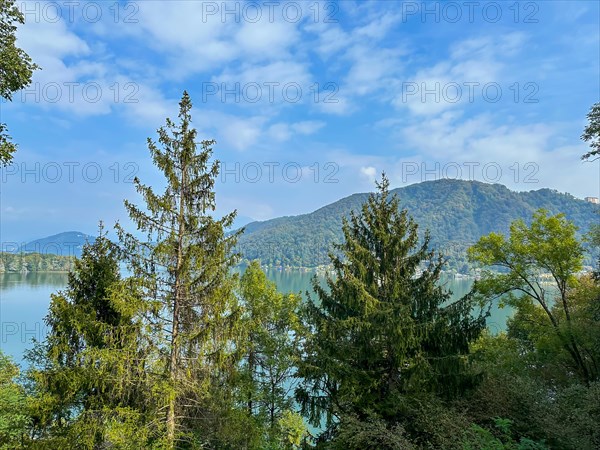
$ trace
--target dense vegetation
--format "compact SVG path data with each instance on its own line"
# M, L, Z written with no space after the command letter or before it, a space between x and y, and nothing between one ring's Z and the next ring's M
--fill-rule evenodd
M600 448L600 276L579 275L586 253L573 223L562 214L540 209L525 220L514 220L505 233L490 233L476 241L467 254L470 261L502 271L485 271L470 293L453 303L439 282L444 257L432 249L433 235L419 233L419 225L393 194L384 175L373 193L340 224L344 242L334 247L329 259L335 273L323 287L314 281L314 293L304 305L296 293L279 293L255 260L239 277L231 268L241 258L234 250L239 234L227 234L236 212L215 220L214 182L218 174L218 161L211 161L213 141L196 142L196 132L191 126L191 100L184 92L177 124L169 120L159 131L158 143L148 140L150 154L166 180L162 194L135 180L144 205L124 204L145 240L118 225L119 243L109 242L102 228L95 242L86 245L69 276L67 288L53 295L46 321L50 333L26 355L31 367L23 374L11 360L0 354L0 449L215 449L474 450L591 450ZM484 326L491 303L499 299L515 308L506 333L491 335ZM588 239L594 245L600 244L597 226ZM132 276L122 277L119 266L126 263Z
M582 234L587 233L591 224L597 221L598 206L549 189L543 189L526 192L514 192L502 185L460 180L443 179L415 184L390 191L400 197L400 207L406 208L419 225L422 237L425 230L429 230L432 236L431 243L449 259L446 269L467 274L471 265L466 256L466 249L481 237L491 232L506 233L512 221L519 219L529 221L535 211L542 208L554 213L562 213L577 226ZM328 254L332 244L343 242L342 219L349 216L350 211L359 209L369 194L355 194L308 214L247 224L237 246L247 260L259 259L265 264L280 266L313 267L329 263Z
M0 101L12 101L12 94L30 85L33 72L38 69L27 53L16 45L16 39L17 24L24 24L25 16L19 9L15 0L0 0ZM0 121L0 167L10 163L17 148L8 132L8 126Z
M74 267L74 257L50 254L28 253L10 253L2 252L0 255L0 273L18 273L41 272L67 272Z

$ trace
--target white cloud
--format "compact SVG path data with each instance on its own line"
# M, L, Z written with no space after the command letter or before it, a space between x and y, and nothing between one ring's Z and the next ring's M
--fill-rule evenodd
M438 117L398 129L405 146L413 152L415 156L398 159L395 164L395 174L407 184L448 176L453 178L459 172L459 178L500 183L517 190L531 190L546 186L555 186L560 179L561 188L581 197L595 188L593 179L597 179L597 168L581 164L579 158L584 151L584 145L568 146L557 144L565 124L536 123L513 125L498 125L491 115L480 115L465 120L459 112L445 112Z
M118 70L118 65L114 63L114 57L108 53L104 44L95 42L93 46L77 35L66 21L70 17L67 7L57 21L47 21L42 17L28 22L18 30L19 44L42 69L34 72L31 85L15 96L15 103L34 105L47 111L58 112L80 116L105 115L120 109L125 109L134 120L140 123L145 123L149 120L155 121L160 115L164 119L166 111L165 102L159 91L143 80L135 81ZM30 10L35 11L30 5Z
M268 129L267 134L273 139L278 142L282 142L290 140L295 134L302 135L310 135L315 133L322 128L325 124L324 122L316 121L303 121L289 124L287 123L278 123L271 125Z
M338 73L339 81L334 81L340 92L335 96L339 102L319 105L319 111L327 113L341 115L349 114L355 111L357 107L356 97L379 91L375 97L381 100L386 98L388 89L404 69L402 58L410 52L403 41L395 41L393 46L382 45L382 40L388 36L401 18L392 12L385 15L371 13L370 6L356 6L363 10L365 16L356 19L361 23L346 32L339 24L317 23L306 27L307 31L316 35L315 51L328 63L328 73Z
M217 121L220 135L222 136L225 144L234 149L240 151L247 150L258 142L262 132L262 126L266 119L261 117L239 118L232 116L228 116L227 118L223 117L224 121Z
M305 63L290 61L277 61L266 64L242 64L234 69L227 69L211 78L211 86L205 85L206 96L207 100L214 100L224 103L237 104L254 108L257 104L280 105L292 105L305 103L312 100L313 96L311 89L313 82L307 67Z
M497 38L490 37L467 39L456 43L451 46L449 57L445 60L437 62L433 66L421 68L400 84L396 85L397 91L392 100L392 104L398 108L407 108L412 114L432 116L469 103L482 101L488 93L483 91L483 86L489 83L497 83L506 78L506 60L520 52L526 37L520 33L511 33ZM508 90L509 85L503 87Z
M287 124L283 123L277 123L269 127L268 134L275 140L279 142L283 142L289 140L292 135L290 128Z
M376 179L377 175L377 173L376 168L372 166L367 166L369 167L361 167L360 170L360 175L368 180L368 181L372 182Z
M235 36L236 47L240 53L247 57L249 56L257 60L272 59L277 60L289 56L291 50L299 40L300 36L296 24L282 20L269 22L268 16L264 16L261 20L255 23L245 22L240 26L238 31Z

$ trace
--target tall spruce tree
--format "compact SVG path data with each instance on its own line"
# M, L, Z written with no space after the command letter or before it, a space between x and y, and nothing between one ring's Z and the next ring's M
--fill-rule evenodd
M371 195L359 214L354 213L343 223L344 243L336 246L339 255L330 254L335 276L328 276L326 288L314 280L313 287L318 297L309 301L306 307L306 316L311 328L299 374L304 380L304 386L296 392L304 414L308 415L314 425L323 425L322 418L325 413L327 429L323 436L335 437L335 431L346 418L362 421L382 420L391 430L408 422L407 400L424 392L444 397L459 393L474 381L466 367L470 341L477 337L485 325L485 318L471 316L472 306L468 298L453 303L449 303L450 295L438 283L443 265L442 258L429 249L429 235L420 245L416 225L405 210L399 211L399 199L388 194L389 182L384 173L378 185L378 193Z
M219 161L210 162L214 140L202 140L198 153L197 132L191 125L192 103L188 94L184 92L180 104L178 125L169 119L158 131L158 144L149 138L148 145L153 161L165 177L166 187L161 195L135 178L134 182L145 203L145 209L124 201L130 217L147 239L141 240L117 225L124 253L134 277L142 283L145 297L153 312L149 317L155 331L154 341L163 367L165 442L166 448L175 448L184 439L207 443L217 427L219 413L228 410L227 378L235 364L232 355L235 349L230 340L234 328L236 309L233 278L229 269L237 262L238 256L232 252L238 234L225 235L225 229L231 227L235 216L235 211L216 221L211 215L216 208L214 186L219 169Z

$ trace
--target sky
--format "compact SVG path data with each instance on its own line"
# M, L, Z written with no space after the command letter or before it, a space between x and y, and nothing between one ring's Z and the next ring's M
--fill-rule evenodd
M453 2L377 1L291 1L205 2L193 1L17 2L27 21L19 28L17 42L42 69L35 72L31 85L0 106L0 117L19 146L13 164L0 170L0 240L4 243L25 241L73 229L94 235L100 219L110 228L116 221L127 222L123 199L141 203L132 183L133 176L160 189L165 185L150 159L147 144L168 116L176 120L182 92L187 89L193 101L193 121L200 139L215 139L214 156L222 165L216 184L218 214L237 209L239 215L259 220L306 213L354 193L374 190L374 181L385 170L393 188L439 178L457 178L503 184L520 192L549 187L579 197L600 196L600 163L579 160L589 147L580 139L590 107L600 99L600 3L595 1Z

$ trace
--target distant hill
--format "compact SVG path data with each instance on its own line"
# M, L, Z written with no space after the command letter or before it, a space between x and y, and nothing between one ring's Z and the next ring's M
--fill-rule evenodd
M21 246L17 252L30 253L50 254L66 256L73 256L80 257L84 245L86 241L92 243L96 237L80 232L74 231L69 231L38 239L35 240Z
M460 180L438 180L424 182L392 190L399 197L402 207L407 209L418 224L421 233L430 229L433 246L449 257L449 268L463 273L467 271L466 249L481 237L493 231L507 233L511 222L519 218L528 221L537 209L544 208L553 213L563 213L580 228L581 233L587 232L591 224L598 221L598 206L572 196L549 189L543 189L526 192L515 192L502 185ZM304 267L312 267L330 263L327 255L331 248L331 244L342 240L342 217L348 216L351 210L358 210L368 197L368 193L359 193L342 199L308 214L278 218L246 225L246 231L239 241L238 248L246 260L259 259L265 264Z

